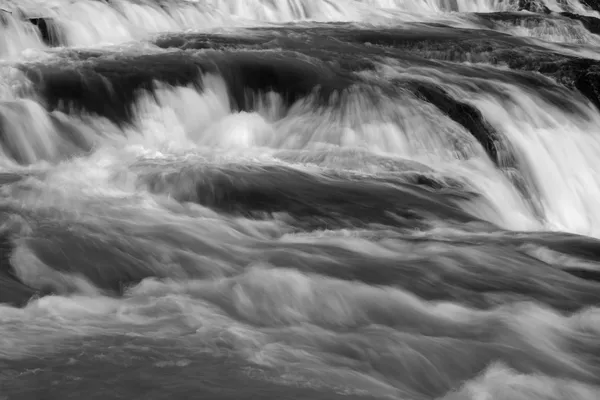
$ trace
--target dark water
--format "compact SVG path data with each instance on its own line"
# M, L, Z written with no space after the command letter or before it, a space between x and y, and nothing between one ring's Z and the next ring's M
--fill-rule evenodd
M600 3L594 0L360 0L48 1L0 1L0 399L368 399L437 400L600 399L600 206Z

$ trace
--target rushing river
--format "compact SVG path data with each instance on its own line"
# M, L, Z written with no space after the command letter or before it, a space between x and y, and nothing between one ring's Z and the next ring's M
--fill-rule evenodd
M214 399L585 400L600 398L600 0L0 0L0 400Z

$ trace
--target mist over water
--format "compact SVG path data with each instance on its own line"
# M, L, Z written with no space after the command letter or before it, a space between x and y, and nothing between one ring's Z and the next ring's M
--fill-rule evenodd
M370 399L435 400L600 399L600 139L600 4L592 0L547 1L475 0L187 0L33 1L0 1L0 399L54 398L129 399L213 398L218 399Z

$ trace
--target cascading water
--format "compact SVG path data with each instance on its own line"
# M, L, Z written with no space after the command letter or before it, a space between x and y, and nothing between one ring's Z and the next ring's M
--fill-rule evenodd
M600 211L600 3L594 0L543 1L499 0L55 0L0 3L0 399L55 398L144 398L277 399L390 398L406 400L489 400L538 399L595 400L600 398Z

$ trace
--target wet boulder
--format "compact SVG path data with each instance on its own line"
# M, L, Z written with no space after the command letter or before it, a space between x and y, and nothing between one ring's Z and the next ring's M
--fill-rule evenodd
M41 38L45 44L51 47L56 47L65 45L59 24L52 18L44 16L35 16L27 15L26 13L19 9L10 10L5 8L0 7L0 24L6 25L9 19L15 19L25 24L29 23L35 26L39 32Z
M44 17L34 17L32 18L27 18L27 21L37 27L40 33L41 37L45 44L51 47L57 47L65 44L61 39L60 30L58 24L52 18Z
M551 12L549 8L545 5L543 1L539 0L519 0L518 7L518 11L528 11L536 13L541 13L550 14Z
M600 111L600 65L594 65L581 74L576 78L574 83L576 88L585 96L594 103Z

